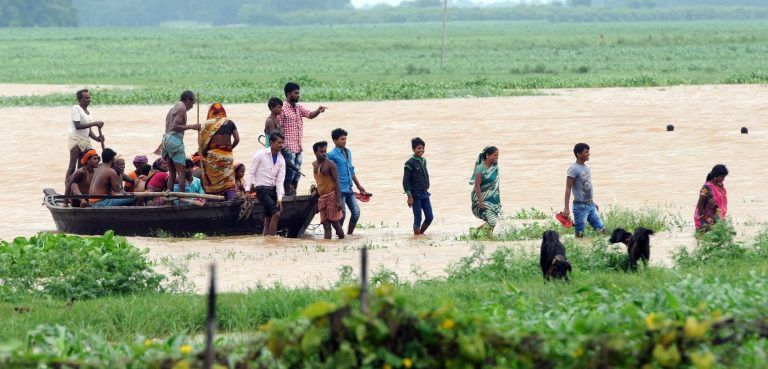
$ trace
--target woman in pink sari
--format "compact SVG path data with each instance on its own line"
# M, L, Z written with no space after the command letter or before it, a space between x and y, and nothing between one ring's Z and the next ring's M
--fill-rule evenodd
M714 166L710 173L707 175L706 182L702 187L700 193L694 216L695 226L697 231L704 232L708 231L716 222L725 220L727 212L727 192L723 182L728 173L728 171L725 165L719 164Z

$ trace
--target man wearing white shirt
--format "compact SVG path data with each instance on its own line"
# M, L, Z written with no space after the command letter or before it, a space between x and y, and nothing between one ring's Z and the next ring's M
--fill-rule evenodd
M71 109L71 118L69 124L67 145L70 153L69 165L66 172L65 181L73 174L82 153L92 148L89 137L98 142L103 142L103 136L97 136L91 131L90 127L96 127L100 128L105 124L101 121L92 121L88 108L91 99L89 91L85 88L76 92L76 97L79 103Z
M269 137L270 147L258 151L253 157L251 164L245 177L245 182L246 188L251 192L255 192L258 200L264 209L264 236L275 236L277 231L278 224L282 207L282 199L284 195L284 188L283 184L286 174L286 163L284 158L281 153L284 141L284 136L274 131Z

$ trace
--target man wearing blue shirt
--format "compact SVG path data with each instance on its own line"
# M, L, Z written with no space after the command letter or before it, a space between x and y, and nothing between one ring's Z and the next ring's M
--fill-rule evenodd
M341 196L342 202L347 205L342 207L343 215L341 222L342 226L346 216L346 208L348 207L351 213L349 221L347 235L352 235L360 216L360 209L353 191L353 182L361 194L368 194L360 183L355 173L355 169L353 165L351 151L346 147L347 133L344 129L338 128L333 130L331 134L335 147L332 151L327 154L327 158L333 161L337 165L340 187Z

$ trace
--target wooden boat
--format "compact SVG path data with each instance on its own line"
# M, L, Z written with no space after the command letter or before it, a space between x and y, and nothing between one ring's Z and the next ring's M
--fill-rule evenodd
M170 234L176 236L189 236L199 233L214 235L262 234L263 230L263 209L255 198L249 214L240 220L244 199L214 202L209 200L204 206L190 205L139 206L121 206L90 208L67 207L63 205L66 197L49 188L44 190L44 204L48 208L59 231L70 233L88 235L98 235L112 229L116 234L128 236L155 236L163 234ZM286 196L283 201L283 209L278 227L279 234L292 238L301 237L316 214L317 196L314 192L310 195Z

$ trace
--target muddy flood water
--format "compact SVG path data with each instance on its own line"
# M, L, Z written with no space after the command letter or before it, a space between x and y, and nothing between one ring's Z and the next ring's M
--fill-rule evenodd
M660 233L652 237L652 263L668 265L671 252L682 246L693 246L692 211L705 176L714 164L725 163L731 171L725 182L729 193L729 211L743 240L757 233L766 221L768 166L765 161L768 135L768 85L728 86L722 85L635 89L590 89L545 91L543 96L406 101L322 103L330 109L315 120L305 120L304 172L310 173L312 142L330 139L330 131L340 126L349 131L348 144L354 154L357 174L368 191L375 194L371 202L361 204L362 215L356 236L342 241L322 239L322 228L312 229L301 239L266 239L260 236L210 237L201 240L130 237L136 246L149 248L152 259L183 268L196 291L204 291L207 267L214 259L218 264L220 288L233 292L269 285L324 287L338 281L340 268L346 264L357 269L358 248L369 245L373 272L385 267L406 280L444 275L447 266L472 252L473 242L459 240L459 236L481 223L471 215L468 180L478 153L487 144L500 148L501 195L506 217L498 228L521 222L510 218L520 209L533 207L553 215L562 208L566 169L573 160L572 147L577 142L589 142L595 199L604 210L611 204L636 209L648 206L678 215L687 224L680 229ZM41 205L43 187L62 189L67 157L66 141L69 107L0 108L5 123L4 144L0 146L0 240L56 230L49 212ZM107 122L103 130L108 145L129 160L136 154L149 154L160 141L168 106L100 106L97 94L90 109L95 119ZM406 204L401 185L403 163L411 154L409 139L417 135L424 139L432 184L432 201L436 219L426 237L411 236L412 214ZM223 104L237 125L242 141L235 151L236 161L247 161L261 145L257 141L267 114L266 104ZM502 245L535 251L540 241L484 243L488 252ZM188 153L193 152L197 133L190 131L184 136ZM301 181L299 192L305 193L314 181L310 176ZM314 110L319 103L306 101L305 106ZM675 124L674 132L666 132L666 124ZM742 126L749 127L749 135L739 133ZM195 109L189 112L190 121L197 119Z

